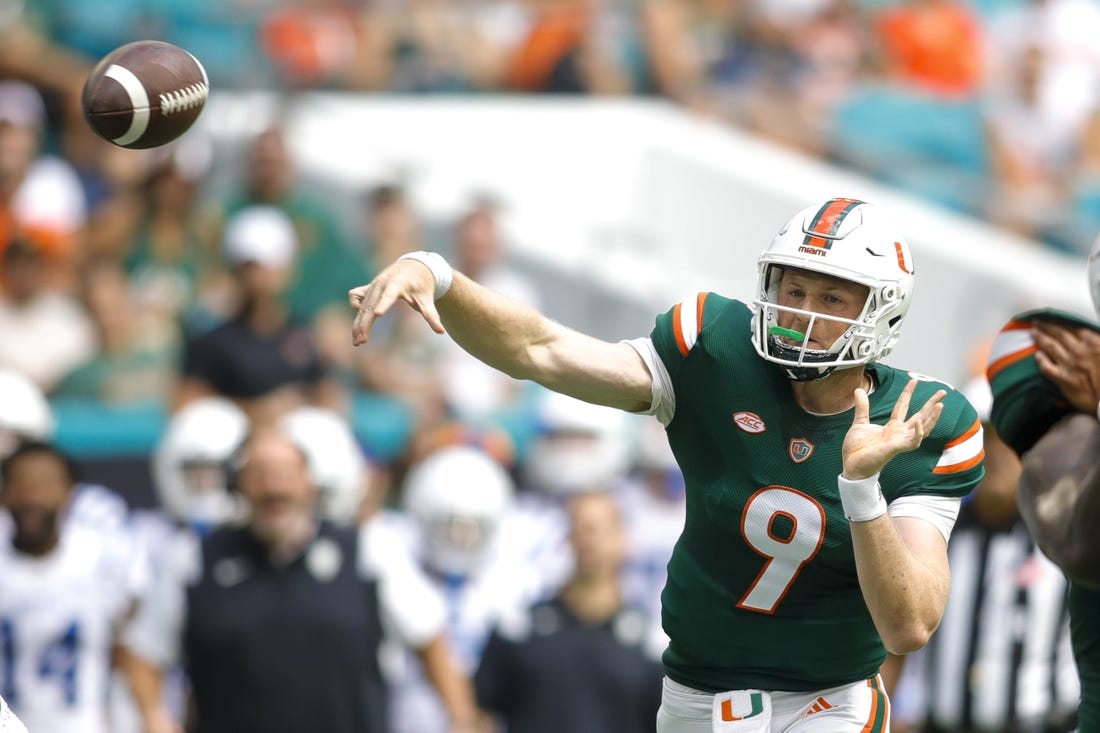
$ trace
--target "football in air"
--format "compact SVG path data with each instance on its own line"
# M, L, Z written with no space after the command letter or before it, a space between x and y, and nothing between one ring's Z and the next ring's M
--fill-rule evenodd
M137 149L153 148L172 141L188 130L201 113L209 93L209 82L204 68L196 58L182 48L165 42L144 39L121 46L105 56L94 68L85 82L82 97L83 113L87 122L97 135L121 147Z

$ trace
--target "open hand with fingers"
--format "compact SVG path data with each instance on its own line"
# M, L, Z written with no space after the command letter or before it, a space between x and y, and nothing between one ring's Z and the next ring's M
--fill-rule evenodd
M852 425L845 437L842 448L844 476L850 479L863 479L879 473L894 456L917 448L937 423L943 409L942 401L946 394L945 390L939 390L915 413L907 418L912 397L917 385L917 380L911 379L896 402L890 418L885 425L870 423L869 396L862 387L855 391L855 413Z
M1066 398L1076 409L1089 414L1095 414L1100 400L1100 334L1088 328L1070 326L1048 322L1035 322L1032 334L1039 349L1035 356L1040 372L1057 386Z
M357 312L352 329L352 345L359 346L367 341L375 319L385 314L397 300L403 300L420 313L435 332L444 334L444 328L435 306L436 290L437 283L432 270L423 262L413 259L402 258L387 267L369 283L349 291L349 303Z

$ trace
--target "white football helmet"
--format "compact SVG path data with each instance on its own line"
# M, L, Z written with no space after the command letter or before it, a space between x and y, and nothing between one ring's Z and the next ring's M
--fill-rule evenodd
M632 442L627 421L629 416L619 410L586 402L547 389L540 397L535 409L535 418L538 435L530 442L524 462L525 477L534 488L552 495L565 496L586 491L611 488L629 470L632 457Z
M754 303L752 338L756 350L764 359L783 365L790 379L807 382L825 377L835 369L852 367L881 359L891 351L899 337L901 323L909 307L913 286L914 263L908 244L877 207L855 199L837 198L801 210L788 221L759 258L758 296ZM778 286L783 268L795 268L824 274L865 285L870 289L860 316L851 321L777 305ZM782 311L798 313L809 318L811 327L817 318L845 322L850 327L825 351L788 343L779 337L778 315Z
M1091 298L1098 315L1100 315L1100 235L1098 235L1094 242L1088 258L1088 265L1087 269Z
M346 419L333 411L318 407L306 406L295 409L281 419L280 426L306 455L311 478L319 493L319 514L325 518L341 524L354 524L357 520L366 492L369 469L366 459Z
M52 437L55 429L55 420L51 409L41 389L31 380L20 372L10 369L0 369L0 457L10 454L16 447L20 440L28 439L40 441L47 441Z
M172 515L196 529L202 531L239 517L242 506L237 496L230 491L231 464L235 452L246 437L248 421L244 412L229 400L217 397L204 397L188 403L172 416L163 435L154 451L152 468L155 487L162 505Z
M443 575L465 577L474 573L482 562L492 537L512 502L514 491L511 479L503 467L481 450L467 446L456 446L439 450L427 456L410 471L403 485L403 505L406 512L415 520L423 540L424 560L431 569Z

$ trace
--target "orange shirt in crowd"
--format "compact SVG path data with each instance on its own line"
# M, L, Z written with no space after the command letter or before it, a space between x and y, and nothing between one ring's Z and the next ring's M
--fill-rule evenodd
M876 23L879 39L889 72L902 81L936 93L952 96L965 96L977 91L983 72L980 24L973 14L965 5L943 0L926 0L910 3L884 11Z

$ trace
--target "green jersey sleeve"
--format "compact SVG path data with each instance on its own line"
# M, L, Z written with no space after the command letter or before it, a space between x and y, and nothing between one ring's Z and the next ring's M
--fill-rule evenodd
M1100 327L1077 316L1052 309L1027 311L1014 317L1000 331L994 341L987 366L987 375L993 394L991 421L1001 438L1020 456L1033 446L1052 426L1073 409L1056 385L1041 374L1035 358L1037 346L1031 334L1032 324L1038 320L1049 320L1072 326L1083 326L1100 332Z
M695 347L703 330L721 318L722 314L731 309L748 309L744 303L709 292L700 292L694 298L686 299L658 317L650 338L673 383L677 384L680 367Z

